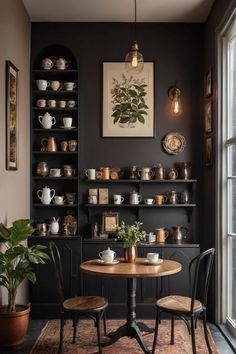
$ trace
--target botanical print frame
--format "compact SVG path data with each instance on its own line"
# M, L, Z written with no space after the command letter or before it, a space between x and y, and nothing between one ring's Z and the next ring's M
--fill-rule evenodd
M17 133L17 97L18 75L18 70L10 61L6 61L6 170L18 170L18 143L17 138L18 140Z
M119 225L119 213L113 212L105 212L103 213L102 224L102 233L108 233L106 234L112 233L116 233Z
M205 131L207 133L212 132L212 99L209 99L205 101L204 113L204 117Z
M212 72L211 67L207 72L205 78L205 97L210 97L212 94Z
M213 141L212 137L206 137L205 144L205 152L206 166L211 166L213 163Z
M125 62L103 62L103 114L102 137L154 137L154 62L145 62L143 70L137 74L130 74L125 71Z

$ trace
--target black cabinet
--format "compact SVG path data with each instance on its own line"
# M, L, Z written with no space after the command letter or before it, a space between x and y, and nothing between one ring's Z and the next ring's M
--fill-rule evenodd
M54 273L53 265L51 261L47 261L46 264L33 265L34 270L37 278L36 283L30 285L31 316L34 318L52 318L58 316L58 298L56 286L56 279ZM80 267L81 259L81 238L72 238L47 237L45 238L32 236L28 241L29 245L32 246L36 244L40 244L48 247L50 241L53 240L59 248L61 256L65 288L65 297L70 297L81 293L80 285L81 285ZM49 254L49 248L45 251Z

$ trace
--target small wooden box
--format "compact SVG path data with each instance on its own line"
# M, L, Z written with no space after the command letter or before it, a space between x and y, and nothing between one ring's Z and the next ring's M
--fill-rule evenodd
M109 204L109 192L108 188L99 188L99 204Z

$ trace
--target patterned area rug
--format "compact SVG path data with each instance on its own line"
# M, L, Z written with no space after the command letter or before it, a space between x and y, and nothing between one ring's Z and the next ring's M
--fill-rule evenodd
M77 329L77 339L75 344L72 344L72 332L73 334L72 322L68 320L64 328L64 349L63 353L68 354L94 354L98 351L96 343L97 339L96 332L93 321L89 320L81 320ZM191 344L191 337L188 333L187 328L183 321L177 320L175 322L175 345L170 345L170 321L163 319L159 327L158 339L155 353L176 354L187 354L192 353ZM59 341L59 320L52 320L47 322L39 337L31 351L30 354L56 354L57 352ZM131 339L127 337L123 337L112 345L103 349L103 354L142 354L143 352L135 339ZM197 354L207 354L208 352L205 342L203 328L201 321L199 321L196 333ZM125 321L121 320L107 320L107 331L115 331ZM151 349L153 340L153 333L150 334L142 332L146 344L149 349ZM208 329L210 342L213 354L219 354L210 332ZM154 328L154 320L143 320L144 323L151 328ZM102 336L102 341L107 341L107 337ZM101 321L101 333L103 328Z

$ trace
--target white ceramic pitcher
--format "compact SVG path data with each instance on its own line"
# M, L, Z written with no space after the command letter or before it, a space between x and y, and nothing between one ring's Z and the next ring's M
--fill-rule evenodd
M53 118L47 111L43 116L38 116L38 119L41 124L42 124L43 128L48 129L49 129L54 125L56 124L56 120L54 116Z
M47 205L51 203L51 201L55 195L55 190L53 189L51 189L46 186L41 190L38 190L37 193L38 198L41 200L42 204L43 204ZM52 196L51 194L52 191Z

